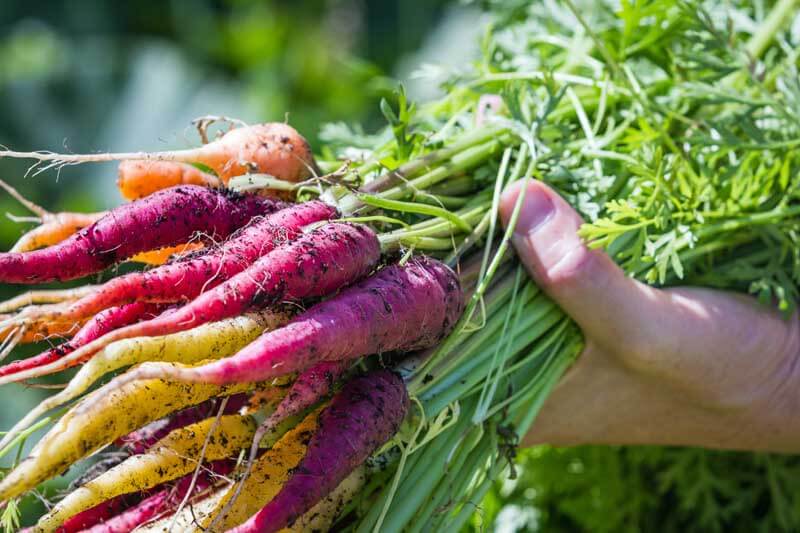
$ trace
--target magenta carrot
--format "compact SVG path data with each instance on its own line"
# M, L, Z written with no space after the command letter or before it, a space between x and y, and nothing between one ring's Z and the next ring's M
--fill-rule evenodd
M390 265L371 277L312 307L285 326L266 333L233 356L198 367L184 368L158 363L145 364L127 374L128 379L147 378L167 378L182 381L217 383L232 383L257 381L302 370L322 361L344 361L375 353L395 350L410 351L433 346L448 334L463 311L464 299L456 274L444 264L433 258L413 258L404 266Z
M135 495L128 494L115 497L92 508L79 513L68 519L57 529L57 533L76 533L101 523L118 515L131 505L136 500Z
M348 475L397 432L408 411L409 399L405 385L398 375L386 370L377 370L349 381L320 415L318 429L311 438L305 456L276 496L263 508L246 522L229 531L233 533L267 533L280 530L291 525L300 517L339 485Z
M173 430L187 426L216 415L219 411L219 399L214 398L195 406L189 407L173 414L166 418L155 421L119 439L117 444L122 445L133 455L142 454ZM223 415L232 414L237 412L249 403L249 395L245 393L239 393L229 397L222 412Z
M128 533L134 530L139 526L147 523L163 515L172 513L190 488L193 474L188 474L175 483L161 489L124 512L90 528L85 530L84 533ZM194 488L194 493L199 494L216 484L220 476L225 476L233 471L237 462L230 460L219 460L206 465L197 479Z
M117 207L96 222L58 244L42 249L29 252L0 254L0 283L37 283L50 281L75 279L101 270L140 252L187 242L198 234L209 240L224 238L243 226L255 216L274 211L281 204L250 195L242 195L214 190L199 186L180 186L160 191L143 199Z
M350 366L350 361L326 361L317 364L299 374L286 395L273 412L262 425L262 427L274 427L282 421L299 414L311 407L333 391L335 383Z
M331 222L300 237L296 240L276 249L259 259L247 269L220 285L202 294L192 301L169 315L116 330L82 347L53 363L18 374L12 379L0 378L0 384L40 376L59 371L89 357L112 342L131 337L164 335L187 330L205 323L236 316L251 309L269 307L285 300L293 301L330 294L366 275L374 269L380 257L380 245L374 232L365 225ZM136 374L135 369L125 375Z
M295 239L301 234L303 227L313 223L336 218L338 214L337 209L318 200L289 207L255 220L226 241L208 251L143 272L136 272L112 279L92 293L56 312L53 317L60 320L86 317L108 307L135 301L145 301L167 303L191 300L203 292L221 283L249 267L255 260L287 242Z
M81 328L70 341L54 347L38 355L10 363L0 367L0 376L6 376L48 364L61 358L67 354L115 329L132 324L141 320L147 320L155 317L164 307L156 304L138 302L108 309L98 314Z

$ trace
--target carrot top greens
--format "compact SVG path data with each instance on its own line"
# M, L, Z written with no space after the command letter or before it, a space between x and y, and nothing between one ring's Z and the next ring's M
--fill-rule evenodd
M340 124L321 130L329 145L322 166L333 171L345 157L354 161L339 181L371 191L368 201L344 187L329 188L323 196L337 200L345 215L368 216L381 207L385 232L380 239L441 256L466 272L466 252L482 246L472 299L455 333L425 357L404 365L417 417L399 439L401 452L379 488L379 505L354 505L360 531L458 529L473 516L475 506L512 461L514 446L532 423L545 397L583 347L579 330L505 255L509 233L500 229L496 213L499 193L509 182L528 177L543 180L556 188L587 220L580 234L594 246L602 247L632 276L653 285L702 285L749 292L789 314L796 308L800 278L799 244L800 126L800 20L796 1L717 3L665 0L642 3L511 2L481 1L493 17L481 43L482 55L471 68L452 73L426 67L420 74L444 75L442 98L413 106L402 89L382 109L390 124L383 133L372 137ZM800 524L800 513L780 509L782 500L797 501L784 475L772 487L773 508L766 521L790 529ZM724 497L711 493L700 526L718 530L730 519ZM422 220L419 210L396 202L431 204L451 212ZM560 485L550 478L536 485L543 501ZM764 473L763 460L743 456L743 468ZM679 495L689 499L688 482L671 484ZM790 460L770 459L767 468L790 468ZM619 454L636 464L636 450ZM462 220L473 230L461 232Z

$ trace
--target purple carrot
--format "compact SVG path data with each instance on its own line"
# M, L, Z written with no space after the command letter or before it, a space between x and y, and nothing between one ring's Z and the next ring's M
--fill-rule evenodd
M268 533L288 527L334 489L356 468L396 433L409 409L409 398L405 385L400 377L388 370L377 370L349 381L320 415L318 429L311 438L305 455L276 496L263 508L246 522L230 531L230 533Z
M144 365L130 373L132 378L165 378L196 382L225 383L258 381L303 370L321 361L344 361L375 353L395 350L412 351L435 345L450 332L463 311L464 299L457 277L451 269L435 259L422 257L412 259L404 266L392 265L304 312L284 327L267 332L235 355L200 367L185 368Z
M60 320L87 317L107 307L135 301L151 301L169 303L191 300L203 292L223 282L244 270L260 257L287 242L294 240L301 234L303 227L313 223L338 218L338 209L320 201L311 201L292 206L255 220L226 241L207 251L143 272L134 272L108 281L95 292L80 299L54 315Z
M208 240L224 239L256 216L275 211L282 204L252 195L244 195L197 186L185 185L162 190L142 199L115 208L96 222L60 243L43 249L21 253L0 253L0 283L35 283L70 280L92 274L138 253L188 242L197 234Z
M49 349L41 354L24 359L15 361L0 368L0 376L5 376L44 365L60 359L67 354L115 329L126 326L142 320L146 320L156 317L163 306L157 304L139 302L116 307L110 308L98 314L83 326L70 341Z

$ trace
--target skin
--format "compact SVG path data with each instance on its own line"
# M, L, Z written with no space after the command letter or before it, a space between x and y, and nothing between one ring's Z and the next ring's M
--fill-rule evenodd
M580 326L586 338L585 350L547 400L524 445L547 443L557 445L594 444L646 444L699 446L711 448L792 452L800 451L800 419L796 415L800 406L800 324L796 315L788 319L747 296L722 291L690 287L658 290L631 279L602 251L588 249L576 233L583 220L559 195L542 183L529 181L511 186L502 199L501 216L507 222L522 186L528 189L512 242L531 276Z

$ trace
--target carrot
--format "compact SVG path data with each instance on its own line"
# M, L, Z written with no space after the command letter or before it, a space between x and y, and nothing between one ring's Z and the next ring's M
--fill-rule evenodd
M90 528L85 530L84 533L128 533L132 531L145 531L139 527L171 511L184 497L192 485L192 474L182 477L174 486L168 486L156 492L124 512ZM194 486L195 494L201 494L218 484L220 476L225 476L231 472L235 465L235 461L227 460L213 461L204 467ZM67 524L74 519L69 519L64 523ZM189 511L195 510L191 507Z
M135 160L201 163L211 168L225 184L232 177L250 172L267 173L279 179L294 182L302 181L311 175L315 165L309 144L296 130L283 123L265 123L234 129L218 139L198 148L177 151L117 153L75 154L57 154L50 152L22 152L7 150L0 151L0 158L5 157L32 159L51 162L51 166L92 162Z
M189 164L164 161L123 161L119 164L117 185L122 197L128 200L134 200L145 197L159 190L179 185L197 185L217 188L222 185L221 181L215 176L205 172Z
M312 201L286 208L254 221L235 234L227 241L197 256L184 259L144 272L135 272L110 280L95 292L82 298L50 316L58 320L77 319L94 314L108 307L138 301L169 303L191 300L207 290L227 280L249 267L255 260L287 242L295 239L301 234L303 227L313 223L337 217L337 209L322 202ZM30 314L22 313L21 318L36 314L35 308Z
M349 381L320 415L317 431L311 436L305 455L277 494L262 509L243 524L232 529L230 533L271 532L290 526L345 479L373 453L396 433L409 408L409 398L405 385L398 375L386 370L377 370Z
M130 262L136 262L156 266L162 265L170 261L183 256L192 252L196 252L205 248L202 242L189 242L186 243L141 253L135 255L130 258Z
M249 397L248 393L240 393L227 397L224 407L220 405L220 399L213 398L194 406L183 409L167 417L153 422L118 439L116 443L121 446L132 455L144 453L157 442L173 430L181 428L213 416L221 410L223 415L233 414L238 412L248 405Z
M88 509L66 520L58 529L58 533L77 533L111 518L119 514L136 501L138 495L127 494L105 501L90 509ZM28 530L34 531L35 527Z
M36 216L33 220L39 222L41 225L25 233L9 251L14 252L24 252L33 250L60 242L81 229L95 222L106 213L51 213L42 207L25 198L14 188L4 181L0 179L0 188L2 188ZM29 219L10 216L14 221L28 221Z
M3 356L17 343L22 344L40 342L56 338L69 338L76 334L85 323L86 319L74 320L48 320L29 322L19 322L16 316L7 315L2 317L3 321L0 327L0 337L6 345Z
M200 461L213 461L233 456L251 441L256 428L255 422L250 416L229 415L218 418L214 417L173 431L156 444L152 449L143 454L133 456L70 493L37 522L37 530L45 532L54 531L64 520L107 500L123 494L146 490L194 471Z
M96 213L75 213L64 212L53 214L42 216L43 223L22 235L8 252L15 253L27 252L57 244L70 237L75 233L96 222L107 213L102 212Z
M336 488L313 508L296 521L292 527L283 529L280 533L318 533L330 530L331 525L343 508L363 486L365 478L364 468L360 468L355 471ZM184 508L179 515L168 516L135 530L140 533L167 533L174 522L173 531L202 532L210 514L219 511L221 499L228 495L224 489L194 503L190 508ZM89 531L96 533L126 533L134 528L130 527L126 529L119 529L109 530L97 528ZM242 520L247 518L246 513L237 513L243 516ZM254 496L258 496L261 492L255 492ZM222 531L219 527L213 531Z
M87 358L114 341L132 337L162 335L193 328L204 323L238 315L251 309L271 306L283 300L297 300L329 294L369 273L376 265L380 256L380 245L373 231L362 225L332 222L310 232L262 257L247 269L177 310L169 315L117 330L78 349L58 361L17 374L12 378L0 376L0 384L59 371Z
M289 389L286 395L274 411L265 421L260 429L264 428L269 429L276 427L279 423L303 412L331 393L337 380L349 367L349 362L322 362L300 373ZM255 441L261 441L257 437Z
M221 387L210 384L183 384L161 380L145 381L119 386L115 379L86 397L59 420L37 444L28 457L0 481L0 501L4 501L19 495L33 488L41 482L66 470L70 465L134 430L177 410L200 403L214 396L226 396L246 391L250 388L245 385Z
M109 372L145 361L172 361L190 364L231 354L247 344L266 329L273 329L289 320L286 312L264 312L209 324L190 330L166 336L150 338L146 337L120 341L111 345L87 362L62 391L45 399L28 413L7 432L0 441L0 449L13 440L16 436L48 411L64 404L82 394L98 379ZM141 306L145 304L130 304Z
M345 361L374 353L396 350L409 351L421 349L435 345L450 332L463 311L464 299L456 274L440 261L424 257L411 259L405 266L392 265L300 314L286 326L266 333L232 357L191 368L178 368L165 364L145 364L126 375L126 379L155 378L211 383L226 383L256 381L300 371L322 361Z
M62 242L44 249L22 253L0 253L0 283L32 283L73 279L97 272L117 262L141 252L189 241L196 232L203 232L206 239L217 239L226 237L245 224L254 216L275 210L278 204L256 197L220 192L197 186L179 186L158 192L146 198L116 208L90 226Z
M280 533L299 532L317 532L330 531L334 520L341 514L342 510L362 488L366 479L364 466L356 469L335 488L332 492L327 495L289 527L283 529Z
M288 392L283 398L272 413L265 419L256 432L251 445L248 460L242 478L242 482L236 487L232 497L228 499L227 506L232 506L246 486L248 480L255 464L259 449L267 433L280 431L283 422L301 414L331 392L337 379L347 370L349 364L345 362L323 362L301 373L292 384Z
M39 355L16 361L0 367L0 377L11 375L38 367L58 360L67 354L117 328L129 325L140 320L154 317L162 307L158 305L139 302L108 309L98 314L81 327L70 341L47 350Z
M49 289L28 291L0 303L0 313L7 313L18 309L24 307L36 304L43 304L62 303L68 301L76 300L93 292L97 286L91 285L87 285L68 289Z
M317 429L319 409L305 417L300 423L280 438L275 444L256 460L251 471L245 473L240 487L233 485L227 489L225 494L217 503L216 507L201 525L203 530L225 531L244 522L274 497L289 478L306 453L309 440ZM235 505L230 505L231 500L235 500Z

